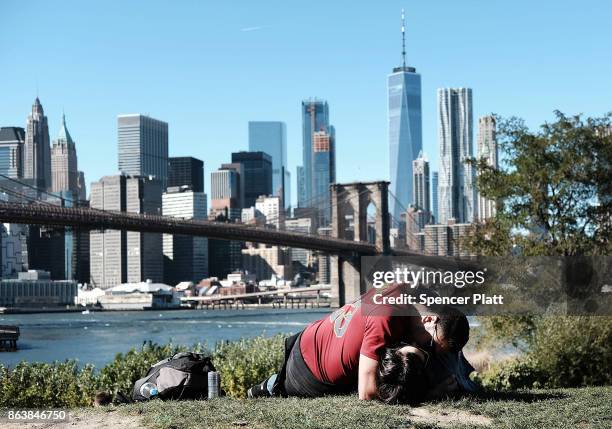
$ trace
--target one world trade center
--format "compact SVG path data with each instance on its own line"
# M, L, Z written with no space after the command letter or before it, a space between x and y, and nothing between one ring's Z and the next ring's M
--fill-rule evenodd
M388 123L390 158L390 170L391 192L389 204L390 213L393 218L392 223L401 219L401 215L412 203L413 174L412 163L418 156L422 149L421 79L415 68L406 66L405 57L405 35L404 14L402 10L402 66L394 68L392 73L388 77Z

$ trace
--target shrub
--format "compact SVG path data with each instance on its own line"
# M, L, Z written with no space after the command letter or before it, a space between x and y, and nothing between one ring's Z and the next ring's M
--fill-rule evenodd
M284 358L284 336L277 335L270 338L259 337L248 339L244 339L234 342L225 342L217 344L212 357L217 370L221 373L221 387L229 397L246 397L246 390L253 385L262 381L279 370Z
M518 358L495 365L478 377L484 386L496 389L543 387L575 387L612 384L612 374L609 370L612 366L612 317L592 317L581 316L559 317L544 317L535 319L528 342L529 347L525 353Z
M68 360L64 362L42 363L21 362L11 369L0 364L0 407L26 407L30 408L90 406L96 391L103 390L113 394L121 392L130 397L134 382L145 375L148 370L153 364L178 352L187 350L187 347L170 344L163 345L147 342L138 349L134 348L125 353L118 353L112 362L97 371L91 364L80 368L75 360ZM212 355L215 366L221 373L222 387L230 397L244 397L248 388L264 379L279 369L284 355L284 336L278 335L271 338L259 337L232 342L218 343L213 350ZM198 344L189 349L195 352L206 353L203 347Z

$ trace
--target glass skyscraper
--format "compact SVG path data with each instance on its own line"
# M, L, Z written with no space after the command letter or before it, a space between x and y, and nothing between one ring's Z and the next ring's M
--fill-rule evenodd
M394 68L392 73L388 77L388 124L390 159L390 190L395 196L390 198L390 213L396 219L400 219L401 213L407 209L412 203L413 175L413 163L422 149L422 122L421 99L421 77L413 67L402 66Z
M23 152L25 136L25 129L18 127L0 127L0 174L13 178L21 178L23 175Z
M302 118L303 140L303 176L297 180L302 181L302 186L298 186L298 207L304 208L308 207L312 207L312 200L321 196L315 195L313 189L313 138L315 132L322 131L332 134L329 123L329 107L327 102L323 100L312 99L302 101Z
M287 156L286 125L284 122L274 121L249 121L249 152L256 152L258 151L266 153L272 157L272 191L273 195L281 197L285 208L289 208L291 203L290 189L291 185L290 173L287 168Z
M169 157L168 176L168 188L173 187L187 186L194 192L204 192L204 165L203 161L193 157Z
M257 152L238 152L232 153L232 164L241 164L244 176L242 182L244 186L242 190L244 198L244 204L242 208L246 208L254 206L256 201L259 196L272 194L272 160L271 156L264 152L259 151Z
M160 181L164 190L167 186L168 174L168 123L146 116L138 114L118 115L118 163L119 171L126 174L136 176L152 176Z

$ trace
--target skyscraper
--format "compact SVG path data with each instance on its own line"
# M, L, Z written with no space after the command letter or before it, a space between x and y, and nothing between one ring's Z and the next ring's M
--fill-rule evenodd
M71 192L74 198L78 198L79 190L79 172L77 166L77 158L75 144L71 137L66 125L65 115L63 115L59 133L57 138L53 143L51 150L51 170L52 174L51 191L57 193L64 191Z
M104 230L106 231L91 231L90 238L91 282L94 287L109 288L125 282L140 282L149 279L155 282L163 282L163 268L162 235L157 233L144 233L133 231ZM106 176L91 185L91 208L145 214L161 214L162 200L161 184L158 180L140 176L120 175Z
M328 133L331 139L335 138L334 128L329 125L329 107L327 102L323 100L311 99L302 101L303 161L303 176L298 178L298 207L302 208L311 207L313 199L319 197L313 189L313 153L314 133L322 131Z
M272 175L273 179L272 188L272 195L278 196L282 198L284 207L289 209L291 202L290 189L291 177L287 165L286 125L284 122L272 121L250 121L248 126L249 132L249 151L254 152L259 151L264 152L271 156L272 160Z
M27 120L26 135L24 146L24 179L31 179L35 187L45 190L51 186L51 163L49 134L47 118L44 114L43 108L38 97L37 97L32 107L32 111Z
M391 187L390 191L396 198L390 197L390 212L393 217L400 219L402 213L413 202L411 196L413 185L412 163L422 150L422 122L421 99L421 77L414 67L406 66L405 55L405 36L404 13L402 10L402 65L394 68L392 73L388 77L388 124L390 159L390 175Z
M25 130L20 127L0 127L0 174L15 179L23 177L23 155L25 135Z
M477 215L477 210L474 181L474 170L465 161L473 156L472 90L468 88L445 88L438 90L438 131L440 154L439 177L439 218L438 223L445 224L452 218L458 223L471 223Z
M429 214L431 210L430 203L430 186L429 163L427 159L423 155L420 151L418 158L413 161L413 205L422 210L427 214Z
M135 176L153 176L160 181L164 190L167 186L168 176L168 123L140 114L118 115L118 168L123 173Z
M477 159L484 159L489 166L496 169L498 168L498 148L496 136L496 122L495 117L490 115L479 118L479 130L477 148ZM484 198L478 191L478 219L484 220L495 216L496 210L496 206L495 201Z
M241 210L243 206L241 202L242 198L241 179L240 169L232 168L232 164L224 164L221 168L211 173L211 211L214 218L218 215L223 215L228 219L234 220L240 218Z
M312 166L312 194L311 205L316 211L316 227L325 227L329 225L331 221L331 197L330 184L335 182L335 156L334 140L333 136L324 131L317 131L313 133Z
M243 168L244 198L244 208L254 206L256 201L260 195L272 195L272 159L270 155L264 152L238 152L232 153L232 164L241 164Z
M173 187L187 186L195 192L204 192L204 165L203 161L193 157L169 157L168 178L168 188Z
M432 174L432 180L431 185L432 183L431 199L432 209L433 223L438 223L439 216L438 205L438 193L439 175L437 171L433 171Z
M174 234L163 234L164 274L165 282L171 285L175 285L182 281L190 281L197 282L204 278L208 277L208 239L204 237ZM207 213L206 194L202 192L196 192L188 188L180 187L169 187L162 197L163 209L163 215L186 219L207 219Z

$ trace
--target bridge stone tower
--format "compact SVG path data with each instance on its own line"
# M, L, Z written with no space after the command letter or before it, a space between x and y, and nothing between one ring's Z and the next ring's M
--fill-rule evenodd
M389 234L390 230L388 208L388 188L389 182L383 181L376 182L360 182L345 184L331 184L332 212L332 221L331 230L333 238L339 238L365 242L371 241L371 235L379 253L388 254L390 250ZM354 300L365 292L365 282L361 282L361 254L353 254L351 255L335 255L331 257L331 277L333 305L341 306ZM376 210L374 225L376 234L371 234L368 225L368 209L371 203ZM353 229L349 228L348 215L353 215Z

